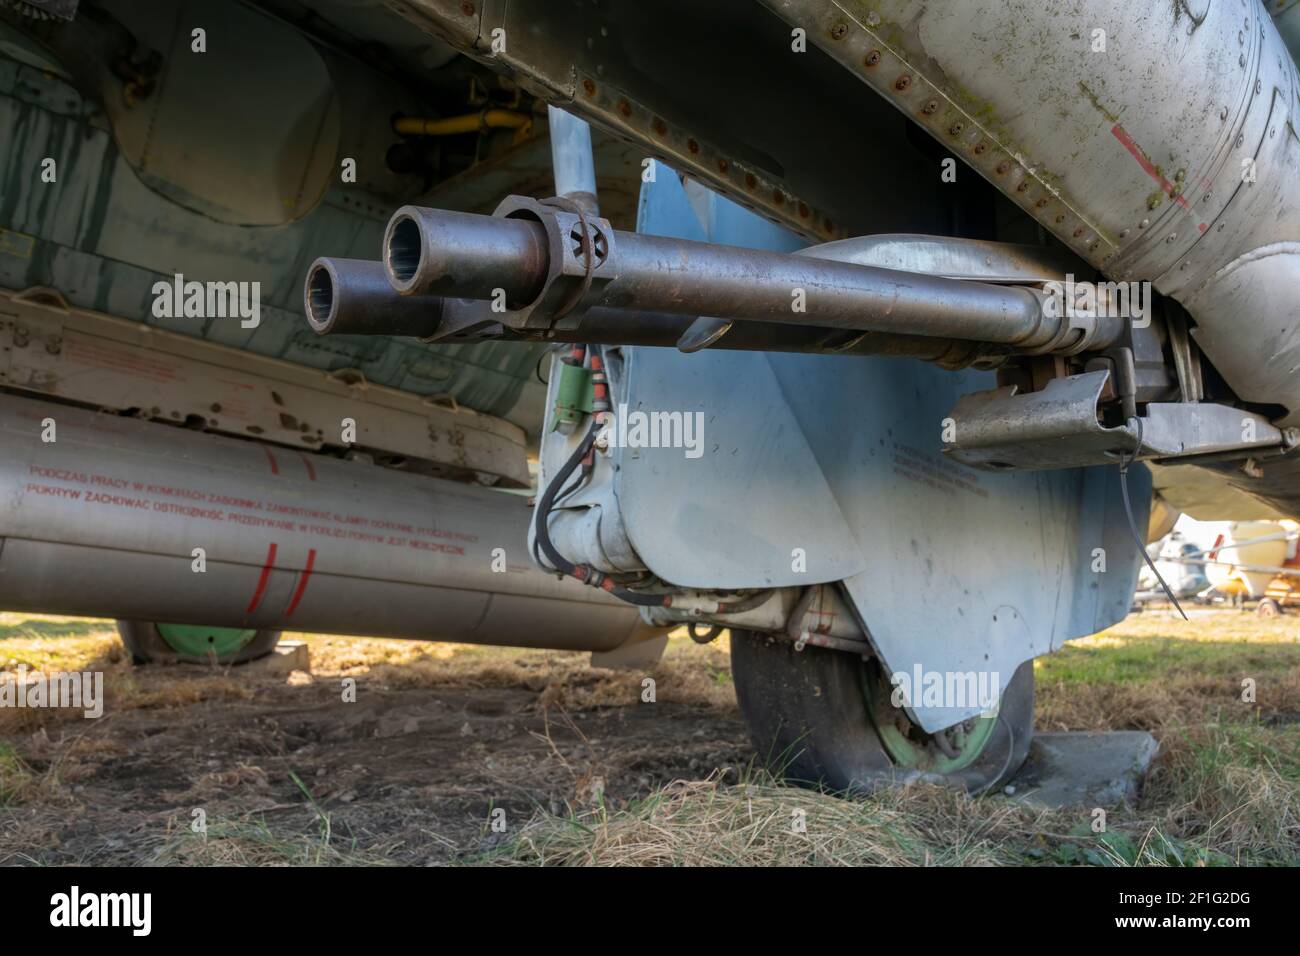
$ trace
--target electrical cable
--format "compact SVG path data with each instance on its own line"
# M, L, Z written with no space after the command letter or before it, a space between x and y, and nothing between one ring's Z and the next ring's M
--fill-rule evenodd
M978 797L989 791L1000 781L1010 768L1011 762L1015 753L1015 736L1014 731L1009 722L1005 720L1000 711L994 720L1001 722L1007 731L1009 743L1007 756L999 772L983 787L973 793L971 797Z
M549 536L548 520L560 488L591 450L602 427L598 422L594 422L569 458L550 482L537 503L534 530L535 546L539 546L552 566L560 573L574 578L589 586L597 587L630 604L648 607L665 607L670 603L670 595L645 595L619 586L610 577L586 564L573 564L556 549Z
M723 625L713 625L706 631L701 633L696 629L700 627L699 622L689 622L687 626L688 634L695 643L703 645L709 643L718 637L725 628Z
M1140 554L1168 597L1185 621L1188 617L1148 553L1137 528L1133 514L1127 482L1128 468L1136 459L1141 450L1143 441L1143 428L1141 419L1136 417L1129 420L1136 423L1137 445L1132 454L1126 460L1122 455L1119 464L1120 487L1123 504L1129 527Z
M768 589L732 602L720 602L716 613L725 614L739 613L755 609L767 601L775 591L775 589Z

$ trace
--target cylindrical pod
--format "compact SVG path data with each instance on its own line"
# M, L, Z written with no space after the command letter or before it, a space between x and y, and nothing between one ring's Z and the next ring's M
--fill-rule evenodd
M2 397L0 409L0 607L170 623L277 630L298 630L580 650L607 650L622 644L640 625L636 610L595 589L548 574L533 565L526 544L531 508L520 496L267 445L15 397ZM41 441L53 423L57 441Z

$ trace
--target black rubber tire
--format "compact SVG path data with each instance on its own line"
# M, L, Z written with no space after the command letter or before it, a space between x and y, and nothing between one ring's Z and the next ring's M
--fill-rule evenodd
M164 639L153 622L128 621L118 620L116 624L120 638L132 656L134 664L163 663L187 663L229 665L245 663L266 656L274 650L280 639L282 632L270 630L259 630L252 639L235 653L215 659L211 656L197 656L176 652Z
M863 660L853 654L809 646L797 652L791 642L759 633L736 630L731 635L731 663L739 704L760 761L772 772L792 783L844 793L862 792L923 775L895 765L881 742L870 717L862 687ZM1034 680L1032 659L1019 667L1003 692L997 725L981 756L968 766L941 779L976 794L1002 785L1019 769L1028 755L1033 729Z

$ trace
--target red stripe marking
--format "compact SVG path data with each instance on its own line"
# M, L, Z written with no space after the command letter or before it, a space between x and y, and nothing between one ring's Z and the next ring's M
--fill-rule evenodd
M298 453L305 466L308 474L309 481L316 481L316 473L313 465L309 457L306 454Z
M313 570L316 553L316 549L309 549L306 565L301 575L296 589L289 605L283 616L288 617L292 615L302 598Z
M1121 124L1117 124L1110 130L1113 134L1137 161L1144 171L1160 185L1161 189L1186 210L1191 211L1191 206L1181 193L1176 193L1174 185L1164 177L1145 155L1141 149L1127 132ZM1207 223L1198 223L1198 231L1204 233L1208 228Z
M272 474L277 475L279 474L278 464L272 452L269 447L262 445L263 449L268 459L271 468Z
M274 542L269 545L268 553L252 598L246 609L246 613L252 613L260 603L268 583L269 577L277 552L277 546Z

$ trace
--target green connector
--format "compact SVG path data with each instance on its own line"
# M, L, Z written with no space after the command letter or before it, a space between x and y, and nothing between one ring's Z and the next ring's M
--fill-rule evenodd
M559 363L560 377L556 390L552 430L558 430L565 424L577 426L592 410L593 394L590 370L582 366L564 363Z

